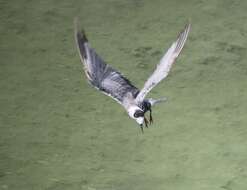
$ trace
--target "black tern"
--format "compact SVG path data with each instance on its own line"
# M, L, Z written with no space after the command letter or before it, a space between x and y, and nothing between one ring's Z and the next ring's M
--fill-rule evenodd
M186 25L183 31L179 34L177 39L170 47L161 59L155 70L145 83L143 88L140 90L136 87L125 77L119 72L107 64L103 60L90 45L84 31L82 30L78 30L78 25L75 19L75 39L81 62L83 64L85 73L89 83L98 90L114 99L115 100L124 107L130 117L136 121L140 126L143 132L143 122L147 128L148 125L153 123L152 112L152 107L156 104L162 102L166 100L166 98L157 99L149 98L145 98L148 93L160 82L165 78L166 78L173 64L183 48L189 33L191 27L190 23ZM149 120L146 120L145 113L149 111Z

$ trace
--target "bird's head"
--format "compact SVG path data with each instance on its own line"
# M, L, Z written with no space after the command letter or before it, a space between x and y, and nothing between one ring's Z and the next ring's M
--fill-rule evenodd
M129 116L133 119L141 126L143 125L144 121L144 111L140 108L137 106L131 106L128 110L128 112Z

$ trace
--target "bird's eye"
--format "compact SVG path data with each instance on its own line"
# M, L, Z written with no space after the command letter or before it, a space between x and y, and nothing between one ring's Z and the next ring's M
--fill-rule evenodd
M135 118L142 117L144 116L144 112L140 110L137 110L134 114L134 116Z

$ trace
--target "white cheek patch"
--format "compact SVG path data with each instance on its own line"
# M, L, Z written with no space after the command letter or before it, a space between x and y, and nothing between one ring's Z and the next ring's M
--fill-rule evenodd
M143 111L137 106L131 106L128 110L128 112L129 116L133 119L140 125L144 123L144 117L141 117L135 118L134 115L137 110Z
M142 124L143 124L144 120L144 117L140 117L136 118L136 120L139 125Z
M128 109L128 113L131 118L135 119L134 116L134 112L135 114L136 110L141 109L136 106L132 106Z

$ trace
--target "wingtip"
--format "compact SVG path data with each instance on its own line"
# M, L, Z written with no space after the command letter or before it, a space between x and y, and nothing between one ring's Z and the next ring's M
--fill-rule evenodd
M88 42L88 40L84 29L79 29L80 27L79 26L78 19L79 21L78 17L75 17L74 20L74 29L76 38L78 38L84 42Z
M191 25L189 21L185 26L184 28L178 35L176 43L177 43L176 45L175 52L177 52L177 55L180 53L183 48L184 45L187 39L188 35L190 31Z
M188 19L187 23L184 28L183 32L186 31L186 33L190 33L189 32L191 28L191 19Z
M74 20L74 36L77 48L80 56L81 62L85 63L85 59L87 59L87 55L85 47L85 43L88 42L86 35L84 31L85 30L79 30L78 17L75 17Z
M189 32L191 28L191 26L192 25L190 21L188 24Z

